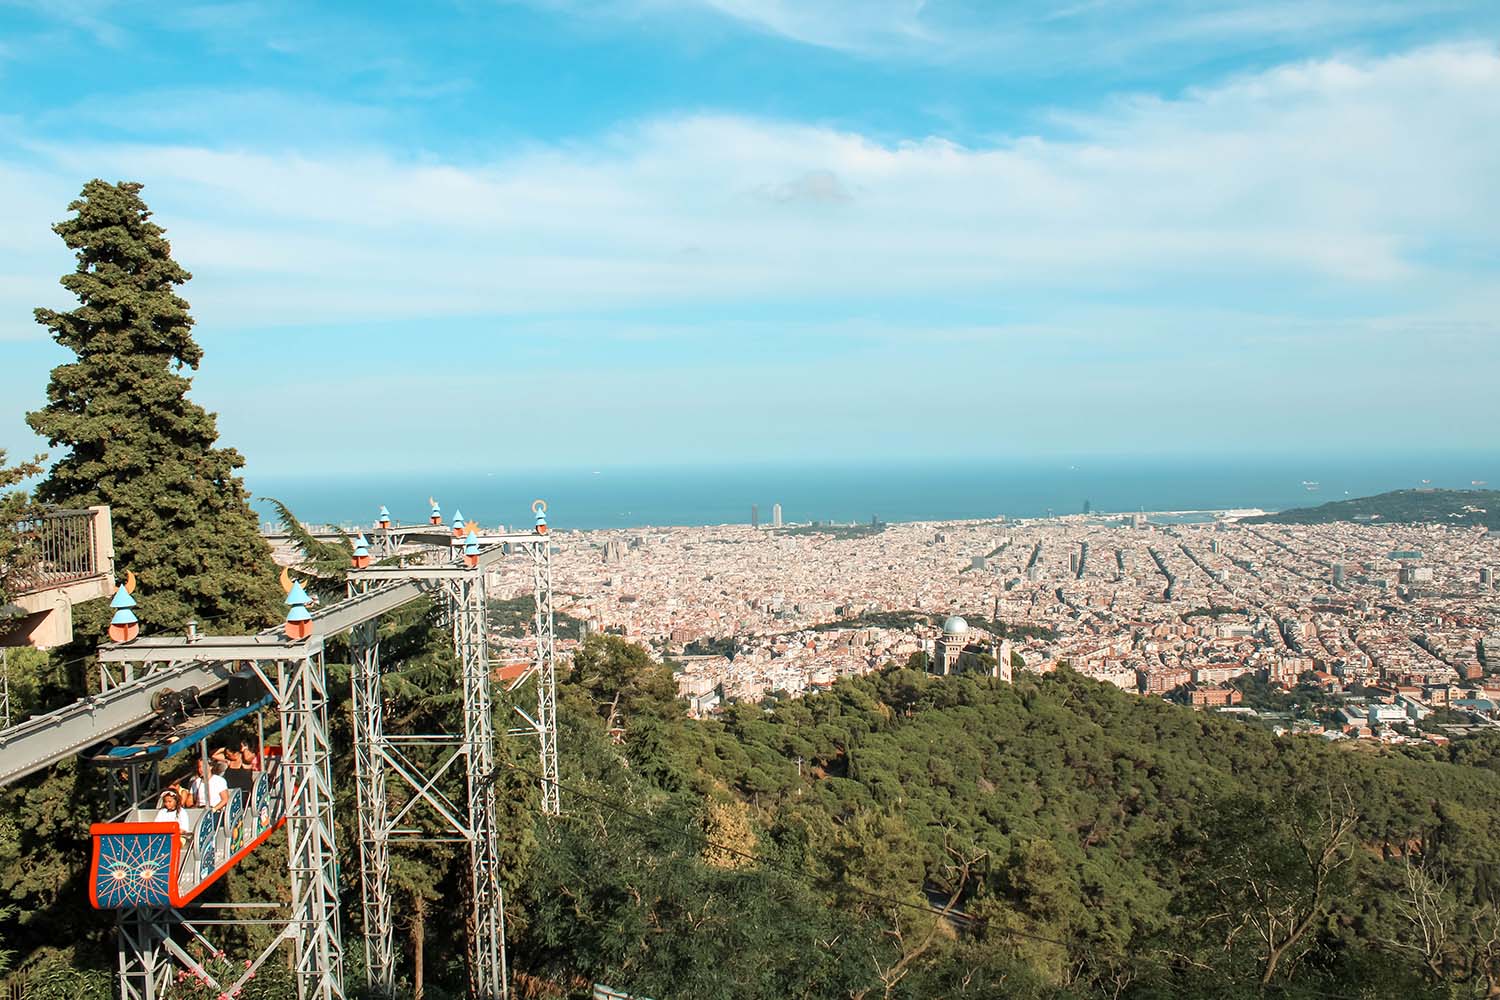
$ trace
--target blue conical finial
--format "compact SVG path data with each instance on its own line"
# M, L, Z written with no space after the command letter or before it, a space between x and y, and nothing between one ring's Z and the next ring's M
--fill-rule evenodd
M285 604L290 607L305 607L310 601L309 597L302 586L301 582L295 582L286 597Z
M311 620L311 615L307 607L303 605L296 605L289 610L286 619L289 622L301 622Z
M477 555L480 550L478 539L474 531L470 529L467 534L464 549L465 554L470 555Z
M357 537L353 545L353 554L356 556L364 556L368 555L368 542L361 531Z
M461 511L456 510L453 520L453 524L455 528L462 528L465 524Z
M111 621L111 625L124 625L134 623L138 621L136 616L128 607L122 606L113 614Z
M431 512L435 515L440 515L441 511L441 508L438 502L434 499L430 497Z
M388 509L385 505L381 505L379 512L379 517L383 520L390 520L390 515Z
M137 603L131 595L126 589L124 585L120 585L117 590L111 601L111 607L118 609L127 609L137 607ZM129 620L134 620L134 616Z

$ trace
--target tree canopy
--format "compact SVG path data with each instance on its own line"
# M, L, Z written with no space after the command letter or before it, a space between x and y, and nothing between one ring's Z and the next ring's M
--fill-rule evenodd
M64 451L36 490L39 501L65 506L109 505L112 509L117 566L134 571L141 584L139 616L146 627L179 628L188 620L212 621L217 632L258 628L275 619L278 594L271 559L237 470L245 463L237 451L217 446L216 417L187 398L191 382L183 369L196 369L202 357L187 304L174 290L191 277L171 256L170 245L139 194L143 185L92 180L69 206L72 215L52 228L76 254L77 267L60 281L80 302L72 311L37 309L35 316L76 359L53 369L44 407L27 415L31 428Z

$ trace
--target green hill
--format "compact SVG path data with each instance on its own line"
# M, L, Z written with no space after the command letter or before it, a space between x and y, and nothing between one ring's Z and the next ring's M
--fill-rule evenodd
M1410 489L1390 492L1368 497L1331 502L1314 507L1292 509L1273 514L1244 518L1240 524L1326 524L1340 522L1362 522L1472 526L1500 529L1500 490L1479 490Z
M1500 736L1475 737L1446 749L1403 751L1276 736L1238 721L1124 693L1064 670L1043 677L1022 672L1014 686L981 676L936 677L893 667L769 709L739 704L714 721L685 719L669 669L618 636L589 636L559 684L562 816L538 815L534 741L510 736L499 745L496 785L511 971L517 997L580 1000L599 982L640 997L704 1000L1092 1000L1437 999L1500 996ZM7 790L0 807L0 875L10 900L0 911L0 962L34 962L28 999L106 1000L111 994L114 925L86 908L81 872L86 843L44 855L34 844L54 827L78 832L78 802L41 800ZM467 853L460 844L393 845L391 885L400 919L397 997L452 1000L465 995L464 930ZM422 725L457 725L446 636L417 613L382 636L403 668L387 677L391 713L422 715ZM235 900L273 898L285 861L279 849L253 855L225 887ZM289 994L283 963L266 963L243 1000L276 1000ZM353 997L357 992L359 896L346 882L344 922ZM332 685L336 742L347 746L347 685ZM342 871L358 871L358 839L345 824L337 836ZM352 811L351 773L335 777ZM513 711L498 691L497 719Z
M524 890L527 925L515 962L543 979L579 974L651 997L1147 997L1480 996L1500 982L1488 935L1500 928L1493 865L1500 860L1500 740L1472 742L1456 752L1364 750L1307 737L1280 739L1239 722L1124 693L1066 671L1009 684L973 676L939 678L895 667L774 708L735 706L720 721L692 722L633 697L622 747L601 742L592 725L572 729L563 745L580 754L564 771L588 777L568 793L570 822L537 830L542 848ZM1444 927L1441 944L1423 936L1417 898ZM614 706L611 683L589 685L587 704Z

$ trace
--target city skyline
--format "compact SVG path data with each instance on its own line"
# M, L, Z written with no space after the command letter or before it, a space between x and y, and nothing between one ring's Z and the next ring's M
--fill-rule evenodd
M546 436L535 462L545 466L1111 453L1246 454L1274 449L1483 451L1500 410L1494 293L1500 209L1493 177L1500 162L1500 12L1485 4L1104 4L1057 10L1037 3L999 14L980 4L534 1L373 19L354 7L253 3L186 11L108 3L20 4L2 12L0 174L12 192L0 241L0 391L10 402L0 440L14 455L39 450L20 417L43 402L46 372L66 356L31 319L32 307L71 305L57 281L72 259L50 228L88 177L138 180L183 265L205 360L193 392L258 474L341 472L364 465L373 424L365 406L319 407L317 434L306 434L307 400L349 389L382 402L378 430L386 462L408 468L493 462L518 435Z

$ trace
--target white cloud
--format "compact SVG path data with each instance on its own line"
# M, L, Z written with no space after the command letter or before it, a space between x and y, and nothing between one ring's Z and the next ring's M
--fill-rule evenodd
M183 263L197 275L187 293L201 321L223 327L436 317L821 300L831 302L931 301L936 312L950 298L1041 313L1078 297L1241 303L1265 296L1291 308L1303 300L1332 313L1435 308L1493 282L1500 223L1500 55L1493 47L1442 47L1379 60L1330 60L1285 67L1172 98L1126 97L1093 114L1057 119L1055 133L967 148L935 136L893 145L832 128L712 115L649 120L585 142L515 149L481 162L398 157L371 151L285 152L251 146L50 143L34 133L17 137L12 160L0 159L0 180L12 194L0 233L0 338L40 336L29 308L60 301L55 279L71 259L47 229L87 177L138 178Z
M1395 28L1408 28L1460 16L1493 23L1494 9L1482 0L1088 0L1063 6L1049 0L667 0L519 0L584 16L667 22L688 13L705 13L765 34L812 46L862 55L926 60L969 59L997 61L1006 68L1121 63L1150 54L1189 64L1205 55L1199 47L1211 43L1219 56L1225 48L1253 52L1271 45L1302 46L1314 41L1344 41Z

